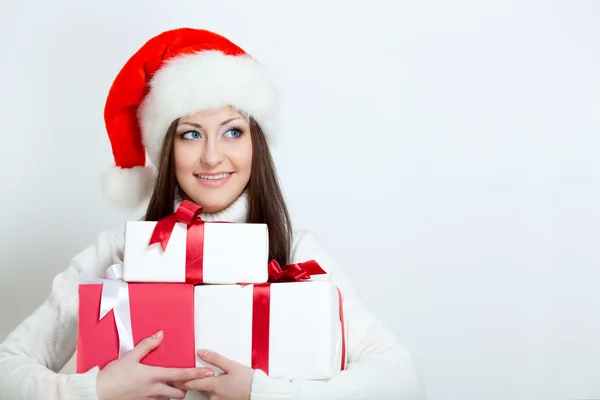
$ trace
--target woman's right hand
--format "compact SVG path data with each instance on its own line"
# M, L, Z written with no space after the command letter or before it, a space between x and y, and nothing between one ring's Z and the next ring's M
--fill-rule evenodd
M148 366L139 362L162 342L163 335L161 331L143 340L131 351L121 358L110 363L98 373L96 384L97 396L99 400L135 400L164 398L181 399L185 398L186 392L170 385L169 383L179 383L214 375L213 371L209 368L167 368Z

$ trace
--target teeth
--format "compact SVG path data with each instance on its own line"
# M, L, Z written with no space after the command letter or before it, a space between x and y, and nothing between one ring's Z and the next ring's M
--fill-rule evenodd
M213 175L198 175L201 179L214 180L223 179L230 175L227 173L223 173L225 174Z

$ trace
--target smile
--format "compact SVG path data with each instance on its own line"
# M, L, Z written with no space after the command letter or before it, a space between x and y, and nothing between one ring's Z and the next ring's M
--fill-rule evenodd
M233 173L218 173L216 174L194 174L200 184L207 187L214 188L220 187L226 184L230 179Z
M223 174L213 175L207 175L201 174L195 175L199 178L202 179L213 180L217 180L226 178L232 174L230 173L221 173Z

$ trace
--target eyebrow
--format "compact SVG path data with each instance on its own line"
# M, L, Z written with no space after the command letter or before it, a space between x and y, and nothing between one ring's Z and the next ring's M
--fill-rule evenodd
M198 129L202 129L202 126L199 124L192 122L181 122L180 125L186 124L194 127ZM224 126L235 120L239 119L243 119L240 117L235 117L226 120L220 123L220 126Z

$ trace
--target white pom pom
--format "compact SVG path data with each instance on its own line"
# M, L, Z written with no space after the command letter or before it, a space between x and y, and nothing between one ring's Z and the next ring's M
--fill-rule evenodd
M137 166L132 168L122 168L113 166L104 173L102 177L102 188L104 193L114 205L122 209L135 209L141 206L150 196L154 186L155 176L154 168L150 167Z

